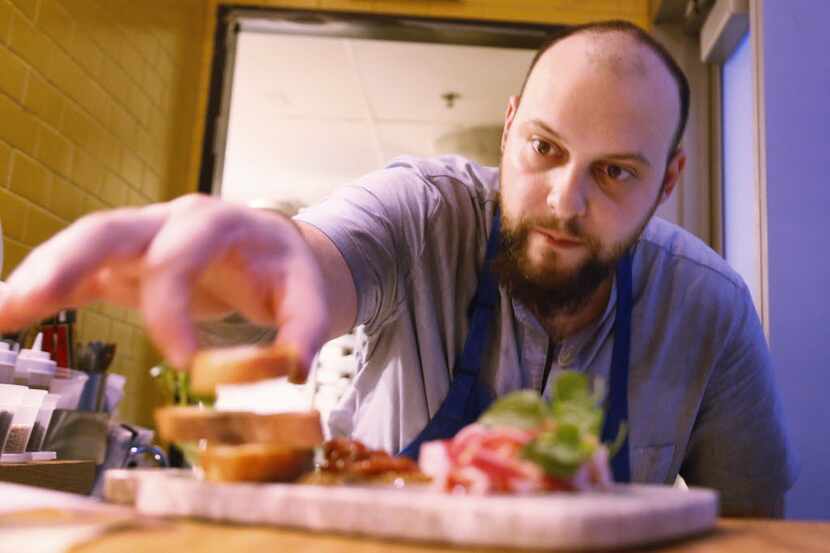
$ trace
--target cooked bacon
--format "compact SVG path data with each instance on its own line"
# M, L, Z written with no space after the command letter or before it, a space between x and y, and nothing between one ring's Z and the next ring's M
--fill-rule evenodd
M334 438L323 445L325 460L316 476L307 480L313 483L336 484L340 483L389 482L399 477L408 482L426 482L431 476L433 487L446 492L477 494L500 493L517 493L522 494L555 491L606 489L612 481L609 471L607 449L599 447L595 455L579 469L575 475L566 480L559 479L545 473L539 465L521 457L521 449L539 434L540 430L527 430L510 427L487 427L477 423L464 428L452 439L427 442L422 445L418 464L406 457L395 457L382 450L371 450L359 441L345 438Z
M509 427L487 427L477 423L466 427L450 440L429 442L422 445L419 463L421 470L433 478L433 484L436 488L453 493L465 492L474 494L495 493L530 493L542 491L575 489L570 484L545 474L540 466L520 457L521 449L538 434L538 430L526 430Z
M349 463L364 459L368 456L368 450L365 445L358 441L342 437L338 437L330 440L324 443L323 447L326 463L335 467L344 466Z
M332 439L324 443L323 448L325 460L320 467L320 472L326 476L318 480L324 481L328 483L345 482L384 481L400 476L412 481L425 480L426 476L421 473L417 463L407 457L394 457L384 450L371 450L358 440L340 437Z
M371 458L355 462L347 470L355 475L370 476L375 476L389 472L402 473L417 472L419 469L416 463L411 459L404 457L393 457L387 454L383 456L378 455Z

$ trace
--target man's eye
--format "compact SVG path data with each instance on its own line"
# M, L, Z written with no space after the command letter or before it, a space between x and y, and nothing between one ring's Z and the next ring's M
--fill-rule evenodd
M614 181L623 182L635 177L634 173L618 165L609 164L602 167L601 171L604 176Z
M536 152L537 153L543 156L550 155L554 150L553 145L549 143L539 139L531 139L531 145Z

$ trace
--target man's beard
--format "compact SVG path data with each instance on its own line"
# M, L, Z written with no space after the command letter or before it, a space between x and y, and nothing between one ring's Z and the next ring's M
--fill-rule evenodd
M537 316L545 319L561 315L573 314L586 305L600 286L614 271L618 262L636 242L658 206L657 201L634 232L609 247L604 248L599 240L587 233L577 219L563 220L552 214L542 217L529 217L514 221L508 218L501 205L501 241L499 253L493 263L493 269L501 284L510 294L531 309ZM535 227L563 233L582 242L582 247L588 248L588 256L576 267L569 270L557 265L560 260L558 252L550 251L548 260L554 262L541 269L533 266L528 256L528 236Z

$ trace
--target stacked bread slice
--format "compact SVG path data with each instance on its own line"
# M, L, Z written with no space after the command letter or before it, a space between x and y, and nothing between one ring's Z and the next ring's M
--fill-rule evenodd
M206 447L199 456L199 462L207 480L227 482L250 481L293 481L313 468L314 451L324 440L319 412L314 410L271 414L237 411L219 411L209 408L193 406L183 407L176 406L157 409L155 416L159 436L164 440L176 443L206 443ZM297 368L292 352L273 348L246 347L199 353L190 369L194 392L212 395L217 384L249 382L282 374L292 374Z

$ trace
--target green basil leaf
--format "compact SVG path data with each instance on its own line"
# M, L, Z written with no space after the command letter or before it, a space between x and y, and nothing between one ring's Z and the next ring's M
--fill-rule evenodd
M570 403L555 403L552 407L552 413L557 423L562 424L572 425L579 428L581 432L598 436L600 435L603 419L603 411L597 407L588 405L572 402Z
M525 446L521 453L523 457L540 465L545 472L555 477L562 478L567 478L573 475L585 461L591 457L596 448L595 443L585 439L585 434L576 426L568 424L562 424L554 431L544 432Z
M207 396L202 396L194 395L190 390L190 377L188 372L178 370L162 362L151 369L151 375L157 381L162 393L164 397L164 402L183 406L188 405L201 405L212 406L215 401L215 396L211 395Z
M593 403L590 383L588 377L581 373L574 371L565 371L558 375L554 384L554 389L553 402L569 402L574 401L582 403L589 401Z
M614 457L617 454L624 444L628 432L628 428L626 422L621 422L619 427L615 438L612 443L608 445L608 455L609 459Z
M481 423L490 426L508 426L522 428L536 428L542 426L546 418L550 417L550 411L546 403L538 393L532 390L522 390L510 393L495 401L479 419Z

